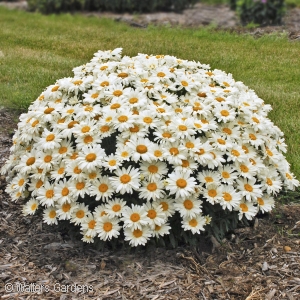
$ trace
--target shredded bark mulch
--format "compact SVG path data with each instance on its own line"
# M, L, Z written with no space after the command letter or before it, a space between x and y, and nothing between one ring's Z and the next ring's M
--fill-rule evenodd
M201 299L205 300L222 299L271 300L300 299L300 220L299 192L291 196L287 195L278 199L276 208L269 214L256 219L250 227L241 227L232 232L220 243L213 238L209 240L204 238L195 248L183 245L176 249L170 249L149 247L136 250L120 249L114 250L106 249L98 250L92 245L83 243L67 233L58 226L49 226L43 223L40 215L23 217L20 203L12 202L5 190L6 183L4 175L0 179L0 299L114 299L178 299L185 300ZM17 113L2 109L0 113L0 168L8 156L13 131L18 121Z

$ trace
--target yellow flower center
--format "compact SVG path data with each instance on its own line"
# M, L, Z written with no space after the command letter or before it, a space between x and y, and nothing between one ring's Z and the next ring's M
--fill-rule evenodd
M123 79L129 76L128 75L128 74L124 72L122 72L118 74L118 78L119 77Z
M62 206L62 210L65 212L66 212L70 211L71 207L72 206L68 203L64 203Z
M140 219L140 215L137 213L133 213L132 215L131 213L130 220L133 222L138 222Z
M36 210L37 206L37 204L35 203L31 205L31 210L34 211Z
M61 175L62 174L64 173L65 169L66 168L62 167L58 169L57 173Z
M96 224L96 221L95 220L91 220L88 224L89 229L94 229Z
M133 232L134 237L136 238L140 238L142 236L143 232L141 230L137 229L136 228Z
M109 86L109 82L108 81L104 81L100 83L100 86L104 87Z
M172 136L172 134L168 132L165 132L161 135L165 138L171 138Z
M82 190L85 186L85 183L83 182L78 182L76 185L76 189L78 190Z
M131 181L131 177L127 174L123 174L120 178L121 183L125 184Z
M62 196L67 196L69 193L69 189L66 187L64 187L61 192Z
M91 173L89 173L89 179L95 179L97 177L97 173L93 172Z
M240 155L240 152L236 150L232 150L231 153L233 155L237 157L241 156Z
M158 72L160 73L157 73L157 76L162 78L166 76L166 74L162 72Z
M73 82L75 86L76 85L80 85L84 82L81 80L77 80Z
M198 224L198 223L196 219L192 219L189 221L189 225L192 227L196 227Z
M263 204L264 206L264 202L262 198L258 197L257 200L258 204L262 206Z
M214 181L212 177L208 176L204 178L207 183L210 183Z
M40 121L36 120L31 124L32 127L36 127L36 126L39 122Z
M182 86L187 87L189 85L188 82L183 80L184 81L181 81Z
M120 115L122 116L118 117L119 122L123 123L124 122L128 121L128 117L124 115Z
M257 139L255 135L251 133L250 132L249 137L251 140L256 140Z
M59 152L58 150L59 154L63 154L67 152L67 147L62 146L59 150Z
M241 171L245 173L246 173L250 170L249 169L247 166L243 165L241 165L240 168Z
M116 160L113 159L111 160L107 163L111 166L115 166L116 164Z
M273 156L273 152L271 150L267 149L266 151L267 155L272 157Z
M35 159L36 161L35 157L31 157L27 159L26 164L28 166L29 166L35 163Z
M175 156L179 154L179 152L178 148L172 147L171 149L170 147L170 151L169 149L170 154Z
M74 127L76 123L77 124L79 123L76 121L70 121L72 122L68 123L68 129L70 129Z
M53 198L54 194L54 191L52 190L47 190L46 193L46 197L49 198Z
M36 186L37 190L38 189L43 185L43 181L42 180L38 180L38 181L35 186Z
M112 206L112 210L115 212L119 212L121 209L121 205L119 204L115 204Z
M24 179L20 179L18 183L19 186L22 186L24 184L25 180Z
M221 115L227 117L229 115L229 111L227 110L221 110Z
M223 195L223 199L226 201L231 201L232 199L232 198L231 194L230 194L226 192L224 192Z
M157 190L157 186L156 183L149 183L147 186L148 191L152 192L156 190Z
M49 213L49 217L52 219L54 219L56 216L56 212L53 210L52 209Z
M44 111L44 114L51 114L51 112L55 110L54 108L50 107L48 109L47 107Z
M202 98L208 97L207 96L205 92L200 92L196 95L199 97L203 97Z
M116 109L121 107L122 106L118 103L115 103L111 105L110 108L112 109Z
M46 141L49 142L54 140L55 139L55 135L54 134L50 134L46 137Z
M230 135L232 134L232 130L228 128L223 128L223 130L222 131L227 134Z
M217 102L222 102L226 100L222 97L216 97L215 100L219 101Z
M59 88L59 86L55 86L50 90L53 92L57 91Z
M183 125L179 125L178 127L180 131L186 131L188 129L187 126Z
M78 210L76 213L76 217L80 219L81 219L85 216L85 212L82 210Z
M85 161L92 162L97 158L97 157L95 153L91 153L87 155L86 155L85 159L87 160Z
M246 191L251 192L253 191L253 187L251 185L247 184L245 184L244 187Z
M158 172L158 167L154 165L151 165L148 167L148 171L153 174L154 174Z
M185 208L185 209L190 210L194 207L193 202L190 200L188 199L184 201L183 204Z
M187 181L185 179L181 178L176 181L176 185L180 188L185 188L187 185Z
M147 214L147 216L151 219L155 219L157 215L156 211L154 209L150 209Z
M217 191L215 189L212 189L208 190L208 195L211 197L215 197L217 195Z
M286 173L286 178L290 180L294 178L288 173Z
M103 230L107 232L110 232L112 230L112 226L113 227L111 222L105 222L103 225Z
M242 211L243 212L247 212L248 210L248 206L246 204L242 203L241 202L240 207Z
M230 178L230 174L228 172L224 171L222 173L222 177L226 179Z
M184 168L190 167L189 166L190 164L188 160L182 160L182 162L181 166Z
M269 178L268 177L266 181L267 185L272 186L273 185L273 181Z
M107 69L109 67L105 65L104 65L100 67L100 70L103 71Z
M154 152L154 156L157 157L161 157L162 155L162 151L158 150L155 150Z
M105 193L108 189L108 185L104 183L100 184L100 186L98 188L101 193Z
M44 158L44 162L48 163L51 162L52 158L52 156L50 155L46 155Z
M91 98L95 99L100 95L97 93L95 93L91 95Z
M82 171L77 165L73 170L74 173L76 174L80 174Z
M129 101L130 104L134 104L138 102L138 98L134 97L132 98L130 98Z
M139 127L136 125L135 124L133 128L132 126L129 130L130 130L130 132L134 133L139 132Z
M217 139L218 143L222 145L225 145L226 143L227 142L223 139Z
M74 109L68 109L67 112L68 114L72 114L74 111Z
M151 117L144 117L143 121L148 124L151 124L153 120Z
M260 122L256 117L252 117L252 119L255 123L259 124Z
M117 90L113 92L113 95L117 97L119 97L124 93L120 90Z
M143 154L147 152L148 150L146 146L144 145L138 145L136 148L136 150L138 153Z
M90 131L90 127L89 126L86 126L82 127L81 131L82 133L86 133Z
M85 144L89 144L90 143L94 141L92 140L94 140L92 136L88 135L83 139L85 140L83 140Z

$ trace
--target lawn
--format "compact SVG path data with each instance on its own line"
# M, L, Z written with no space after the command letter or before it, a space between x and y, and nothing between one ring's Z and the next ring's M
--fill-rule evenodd
M249 35L240 35L208 29L190 29L155 27L150 27L146 29L138 29L106 19L65 14L44 16L40 14L12 11L0 6L0 106L16 109L26 109L48 85L53 84L55 80L64 77L72 76L72 68L89 61L97 50L104 50L122 47L125 55L135 56L139 52L151 54L169 54L185 59L199 61L206 64L210 64L212 69L220 69L232 74L237 81L242 81L274 108L269 117L285 133L286 141L289 147L287 157L292 166L292 171L300 178L300 123L298 119L298 113L300 109L299 92L300 64L299 56L300 42L290 42L285 35L270 35L255 39Z

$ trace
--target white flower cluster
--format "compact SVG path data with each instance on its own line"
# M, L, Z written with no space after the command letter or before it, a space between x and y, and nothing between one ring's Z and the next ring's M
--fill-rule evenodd
M92 242L97 235L102 241L117 237L123 227L124 237L132 246L144 245L150 237L158 237L169 233L171 228L168 220L178 211L182 219L182 228L199 234L211 218L202 214L204 202L220 205L224 210L238 211L240 218L252 219L259 211L268 212L274 205L273 195L283 188L293 189L300 184L294 177L283 154L286 150L282 132L266 116L272 108L241 82L235 82L231 75L219 70L210 71L209 66L165 55L149 56L142 53L135 57L121 56L121 48L110 51L99 51L89 63L74 69L74 77L61 79L47 88L29 108L28 113L21 115L17 130L13 138L12 154L2 169L2 174L8 174L9 183L6 190L15 201L20 198L29 199L23 209L24 214L34 214L38 208L42 208L45 223L56 224L58 220L67 220L81 227L84 242Z

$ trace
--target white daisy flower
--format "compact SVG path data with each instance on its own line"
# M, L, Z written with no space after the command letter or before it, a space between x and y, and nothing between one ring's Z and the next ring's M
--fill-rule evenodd
M161 205L157 206L159 205L154 206L150 203L149 202L145 204L144 203L144 208L147 213L148 220L148 224L152 230L153 229L154 229L156 225L160 226L165 223L166 219L166 214L164 213Z
M112 154L108 156L103 157L102 166L110 171L114 171L115 170L122 165L121 164L121 163L116 156L117 155Z
M83 198L85 194L89 194L90 188L90 183L89 183L84 180L69 180L69 189L73 195L75 197L79 197L79 196Z
M140 138L132 137L126 145L132 150L131 153L131 157L133 161L137 162L140 160L149 162L154 158L151 152L152 144L152 143L149 139L145 138Z
M60 143L62 139L60 134L58 130L50 131L45 128L44 129L44 130L41 137L39 142L37 144L38 147L45 150L49 150L60 147Z
M127 206L123 209L121 221L125 222L124 223L123 227L125 228L129 227L131 230L138 229L142 230L142 226L148 225L148 221L147 212L143 206L133 205L132 203L131 208Z
M22 208L23 215L31 215L35 214L35 213L37 210L39 206L39 202L35 199L34 198L30 199L24 206L23 204L23 210Z
M210 203L214 205L215 203L219 203L220 199L221 199L222 195L220 190L216 184L211 184L213 185L209 185L206 189L203 189L203 195L207 200Z
M160 206L161 206L163 211L167 218L172 216L175 212L174 200L170 198L161 198L152 203L153 207Z
M200 214L202 211L201 206L202 208L202 201L197 199L196 197L190 197L186 198L179 198L175 200L174 208L180 213L181 217L186 218L186 217L193 218Z
M44 185L39 188L41 189L38 190L36 199L40 202L41 205L49 207L55 206L54 205L56 201L55 196L54 186L47 181L48 182L44 182Z
M56 225L58 224L57 217L56 208L54 207L49 207L45 209L44 208L43 217L43 221L49 225L56 224Z
M63 180L59 181L59 183L55 184L54 187L54 195L55 201L56 201L60 204L69 203L75 200L71 193L70 189L69 188L69 183L65 177Z
M169 227L169 223L163 223L163 224L159 226L160 225L155 225L154 229L153 230L153 237L160 238L162 236L169 234L171 227L170 225Z
M220 181L220 176L217 172L209 170L205 171L203 171L198 173L197 178L202 185L204 184L207 186L214 184L214 185L218 185Z
M128 193L132 193L133 191L138 189L140 185L139 180L140 173L139 173L138 169L136 169L131 166L128 169L124 168L119 168L115 170L115 174L118 176L110 177L111 183L117 193L120 192L121 194Z
M90 194L97 197L94 198L97 200L101 200L101 199L105 201L112 197L114 190L109 180L109 177L107 176L100 176L99 179L95 180L91 186L90 190Z
M185 173L174 172L168 175L168 177L167 182L168 180L168 184L166 187L167 190L169 190L170 194L175 194L176 198L181 197L187 197L194 193L196 184L195 178L189 176L189 174Z
M148 201L152 200L155 201L160 198L164 197L165 193L164 189L164 185L161 181L157 180L158 181L143 181L142 183L142 187L139 188L139 195L140 197L145 199Z
M97 223L95 229L97 234L100 239L106 241L106 240L110 240L114 237L116 238L120 235L120 231L121 227L118 222L120 220L117 218L112 218L108 216L104 216L100 218L97 218Z
M226 165L221 167L220 168L219 166L218 171L220 175L220 179L222 183L227 183L225 184L233 185L238 176L237 175L236 169L230 165Z
M86 235L90 236L95 237L97 233L96 228L96 226L98 221L94 218L93 214L89 213L88 214L85 220L81 222L81 231Z
M163 176L167 174L168 170L167 166L165 163L161 162L144 162L142 161L140 165L141 175L146 176L144 177L150 181L154 181L158 180Z
M86 146L82 148L77 159L79 166L82 170L86 170L89 172L94 170L98 167L101 167L102 163L102 159L106 156L105 152L101 147L100 145L96 145L94 146Z
M255 185L256 181L255 179L237 179L236 181L238 185L237 184L237 188L246 199L247 201L256 200L257 200L257 198L262 196L263 192L262 194L261 186L260 184L256 184Z
M73 208L71 214L71 218L70 222L75 223L73 224L78 225L84 222L86 222L89 211L88 206L87 206L83 203L76 203L76 202L72 205L74 205L74 210Z
M235 191L235 190L232 186L226 185L221 185L219 188L222 195L219 202L222 207L224 210L227 209L231 211L232 211L232 209L237 207L239 204L242 198L241 194L240 193Z
M56 205L56 210L57 216L59 220L67 220L71 219L71 216L73 212L77 207L77 206L74 202L68 203L69 202L64 202L64 203Z
M110 218L119 217L122 215L123 210L126 205L126 202L123 200L119 198L115 198L111 200L108 200L106 204L105 205L105 211Z
M198 215L198 216L191 218L187 217L182 220L182 227L185 231L190 230L193 234L198 233L196 234L200 234L200 231L204 231L205 230L204 227L206 224L206 218L201 215Z
M124 231L125 238L124 239L125 241L129 241L129 243L130 245L135 247L139 245L145 245L151 236L152 234L148 226L143 226L143 227L135 229L132 232L131 228L125 228Z
M244 215L248 220L252 220L254 218L258 211L258 208L253 205L254 204L249 201L242 201L237 208L237 209L239 213L239 219L240 221L243 217Z
M258 197L257 200L257 202L259 210L263 212L263 213L271 211L275 206L275 203L274 198L270 197L272 196L266 195L265 194L261 197Z

